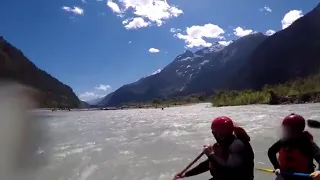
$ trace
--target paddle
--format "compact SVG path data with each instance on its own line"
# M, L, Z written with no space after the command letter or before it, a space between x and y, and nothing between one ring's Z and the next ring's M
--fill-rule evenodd
M310 174L300 173L293 173L281 172L281 174L286 175L298 176L303 177L310 177ZM274 170L273 169L263 168L255 168L258 170L271 173L274 173Z
M315 120L309 119L307 121L306 119L307 125L311 128L316 128L320 129L320 122ZM183 174L195 163L205 154L203 152L197 156L184 170L183 170L178 174ZM298 173L291 173L281 172L281 174L286 174L295 176L310 177L310 174ZM258 170L271 173L274 173L274 170L270 169L262 168L255 168Z
M315 120L309 119L307 121L306 119L307 125L311 128L315 128L319 129L320 127L320 122Z
M178 174L182 174L181 175L183 174L195 163L204 155L204 152L201 152L187 167Z

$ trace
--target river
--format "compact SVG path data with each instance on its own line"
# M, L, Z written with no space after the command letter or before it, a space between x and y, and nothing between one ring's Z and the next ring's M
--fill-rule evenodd
M279 126L282 118L292 112L297 113L312 119L320 119L320 104L293 105L279 106L257 105L249 106L212 108L209 104L196 104L198 105L168 108L163 110L159 109L142 109L110 111L54 112L42 112L43 120L49 124L50 129L46 131L46 137L50 137L50 153L45 151L49 145L38 153L46 156L48 160L36 173L36 180L156 180L170 180L175 172L181 170L198 155L204 144L213 144L213 139L210 130L211 118L223 115L227 115L246 129L252 138L252 143L255 153L255 161L256 167L271 167L266 154L269 146L277 140L279 133ZM255 172L255 179L262 180L269 180L275 177L271 174L260 172ZM209 172L189 179L209 179ZM320 136L320 130L310 130L315 136L318 143Z

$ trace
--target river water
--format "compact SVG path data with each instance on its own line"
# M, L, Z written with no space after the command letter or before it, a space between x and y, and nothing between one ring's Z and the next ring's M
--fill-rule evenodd
M201 152L203 144L213 144L213 139L210 130L210 122L213 117L224 115L231 117L237 123L243 126L252 137L252 144L255 151L255 161L256 167L271 167L267 157L267 150L270 145L275 142L279 134L279 126L282 118L292 112L298 113L310 119L320 119L320 104L277 106L259 105L249 106L212 108L209 104L199 104L190 106L168 108L164 110L158 109L144 109L109 111L53 112L40 112L46 117L42 119L49 124L50 129L46 131L46 137L50 137L50 153L45 150L48 146L38 153L46 156L48 160L36 173L36 180L165 180L170 180L175 172L181 170ZM256 171L254 179L265 180L273 179L274 175ZM316 141L320 143L320 130L309 130L316 136ZM187 179L209 179L209 173Z

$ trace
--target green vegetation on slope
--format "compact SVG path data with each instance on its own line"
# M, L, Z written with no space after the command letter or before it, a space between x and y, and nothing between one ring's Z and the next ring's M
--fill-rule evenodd
M158 98L151 101L145 102L134 102L122 104L122 107L135 108L159 108L164 107L179 106L183 105L190 104L198 103L207 101L210 98L206 96L206 95L202 93L197 93L199 94L192 94L188 96L179 97L167 98L162 98L160 99Z
M247 105L252 104L288 104L299 103L316 102L320 102L320 74L307 78L294 80L283 84L275 85L266 85L262 90L258 91L251 90L237 91L222 91L216 92L212 95L208 96L202 93L194 94L188 96L171 98L154 99L154 100L146 102L134 102L123 104L123 107L134 108L155 108L175 106L197 103L210 101L214 107L227 106Z
M320 75L316 75L308 78L303 79L299 79L292 81L290 81L284 84L274 85L267 85L260 91L247 90L238 92L232 91L223 91L215 93L213 97L211 102L213 106L234 106L238 105L261 104L284 104L297 103L316 102L320 102Z
M211 102L213 106L218 106L216 107L223 106L235 106L239 105L258 104L265 104L269 102L269 97L270 99L269 93L266 91L257 91L247 90L245 91L238 92L234 91L223 91L216 93L213 97Z

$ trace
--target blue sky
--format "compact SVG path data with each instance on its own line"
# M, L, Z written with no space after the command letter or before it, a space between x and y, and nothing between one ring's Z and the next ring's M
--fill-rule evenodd
M164 67L187 48L193 50L207 46L214 42L225 44L229 41L254 32L267 32L271 34L284 28L320 3L316 0L240 0L154 0L44 0L16 1L15 0L3 1L0 10L0 34L11 43L23 51L26 56L38 66L73 88L80 98L86 100L105 95L128 83L133 82L144 76L151 74L155 71Z

